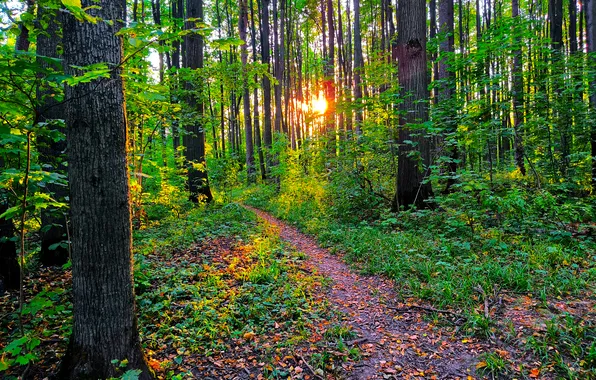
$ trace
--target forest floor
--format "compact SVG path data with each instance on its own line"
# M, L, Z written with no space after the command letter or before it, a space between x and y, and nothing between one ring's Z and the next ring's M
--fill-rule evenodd
M360 350L362 358L345 372L341 378L356 379L389 379L394 378L417 379L530 378L550 379L558 377L555 365L543 363L538 355L527 346L528 338L536 343L536 338L546 334L564 335L548 324L554 316L563 314L576 321L594 317L596 311L594 299L563 299L541 302L527 295L510 293L489 295L479 307L486 313L487 319L492 318L504 328L496 334L485 338L472 337L460 331L461 325L466 322L467 317L452 310L440 310L428 305L415 298L405 299L395 291L400 285L382 276L359 274L358 268L348 266L341 257L318 245L314 238L303 234L299 230L263 211L250 206L244 206L277 228L282 239L307 255L306 268L331 279L332 283L326 294L330 304L344 313L344 320L358 335L347 344L356 344ZM557 353L565 348L549 346L545 350Z
M478 312L487 314L491 324L490 334L485 336L470 335L464 327L477 322L458 310L440 310L415 297L407 298L399 290L401 285L383 276L363 274L357 263L348 266L340 253L321 247L313 237L259 209L232 203L222 207L192 210L183 216L152 222L135 232L135 282L141 338L150 364L160 379L356 379L474 379L575 378L560 375L556 362L543 360L556 354L563 363L571 350L584 349L582 366L592 366L589 341L572 339L586 320L595 319L594 298L578 299L565 298L538 300L529 295L509 292L487 295L478 303ZM24 336L20 334L17 309L17 293L11 292L0 298L0 378L52 379L65 352L71 325L70 268L40 268L30 273L25 282L26 303L23 313ZM554 318L562 319L565 328L552 322Z
M415 378L464 379L473 374L478 355L489 350L488 345L469 339L459 339L451 333L424 320L424 312L436 310L431 308L422 309L409 304L396 302L398 297L394 290L395 284L390 280L375 276L360 275L351 269L337 256L318 246L314 239L300 232L295 228L258 209L247 207L279 230L280 237L308 256L306 265L309 270L331 279L332 283L326 295L330 303L343 312L347 324L358 334L357 338L347 343L358 345L363 357L345 377L351 379L394 378ZM457 315L447 312L451 317L458 318Z

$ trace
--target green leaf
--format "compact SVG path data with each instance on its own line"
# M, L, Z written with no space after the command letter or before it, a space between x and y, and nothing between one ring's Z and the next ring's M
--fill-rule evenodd
M140 370L130 370L126 372L125 372L121 378L123 380L137 380L139 377L142 371Z
M82 8L82 5L80 0L61 0L62 4L68 7L68 6Z
M16 216L20 214L20 206L14 206L10 208L7 211L0 215L0 219L5 219L7 220L12 219Z
M51 251L52 250L54 250L63 245L63 243L61 242L58 243L52 244L47 248Z
M13 341L7 346L4 348L3 352L7 352L14 356L16 356L20 354L22 350L22 346L27 342L28 338L25 336Z

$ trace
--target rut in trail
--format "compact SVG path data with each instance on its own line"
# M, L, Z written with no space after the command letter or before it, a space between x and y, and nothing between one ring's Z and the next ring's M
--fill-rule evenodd
M470 376L475 378L474 370L478 355L490 348L485 344L454 336L452 332L423 321L421 311L397 302L396 285L393 281L376 276L365 276L354 272L339 258L317 244L314 239L300 232L295 228L258 209L245 206L267 222L279 228L281 238L308 256L307 265L322 275L332 280L327 296L330 303L346 314L346 321L359 336L353 343L358 345L364 357L354 366L350 373L346 374L346 379L387 379L393 378L466 379Z

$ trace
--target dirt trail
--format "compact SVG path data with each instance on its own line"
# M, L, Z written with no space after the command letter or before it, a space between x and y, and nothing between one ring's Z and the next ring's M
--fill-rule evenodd
M346 322L359 334L358 339L349 343L358 345L363 354L363 359L355 365L352 371L347 375L347 379L386 379L395 378L460 379L475 378L474 370L478 354L485 351L489 348L487 344L455 336L445 329L433 325L423 320L422 315L423 311L397 302L396 285L393 281L375 276L366 276L355 273L337 256L318 246L314 239L300 232L295 228L258 209L245 206L267 222L279 228L281 238L308 256L308 265L319 273L331 279L332 284L327 295L330 303L346 314Z

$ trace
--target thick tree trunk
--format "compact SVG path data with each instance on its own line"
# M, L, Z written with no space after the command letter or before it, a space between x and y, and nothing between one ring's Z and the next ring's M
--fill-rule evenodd
M67 240L66 219L62 213L52 209L42 209L41 214L41 242L40 261L44 266L63 265L68 261L69 255L68 248L63 244L58 244ZM51 13L41 6L38 13L38 18L48 22L48 26L44 33L39 33L37 37L37 54L41 56L59 58L58 47L61 41L58 31L60 26L55 12ZM64 106L57 103L55 96L56 91L48 86L40 86L37 91L39 122L48 123L49 129L58 130L57 120L64 118ZM66 172L68 168L64 164L66 145L66 141L62 140L57 142L50 138L45 138L41 135L37 141L40 154L39 161L51 172ZM54 199L62 201L69 195L68 187L48 183L47 188ZM52 65L48 61L42 59L38 61L41 66L61 72L61 65Z
M427 207L426 200L433 195L430 182L423 183L427 178L429 172L430 156L430 144L423 131L414 126L428 121L428 102L429 98L426 50L426 7L425 0L410 0L400 2L398 9L397 57L399 66L398 71L399 79L403 101L399 106L401 113L399 124L399 148L397 182L397 190L393 206L394 210L414 205L419 208ZM413 150L420 151L420 158L410 156ZM408 140L417 143L415 147L409 144Z
M84 66L105 62L113 69L110 79L100 79L66 88L66 111L72 231L73 311L73 329L68 350L63 362L59 377L71 379L116 377L122 374L110 361L128 359L127 369L140 369L140 379L151 379L152 375L147 366L139 340L135 311L132 270L130 203L126 156L126 117L122 76L119 65L122 59L122 37L116 36L125 18L125 0L101 1L85 0L81 3L85 7L100 5L100 9L93 9L88 13L110 22L82 23L71 16L64 17L64 54L66 73L73 75L81 75L73 66Z
M197 79L193 81L187 81L184 86L189 93L186 98L187 105L191 111L196 111L197 117L185 126L186 132L183 138L185 149L185 159L188 173L187 184L190 193L189 198L194 203L202 201L210 202L213 198L209 185L205 157L205 136L203 119L204 115L204 102L200 95L202 83ZM185 36L184 41L186 52L184 67L194 70L203 69L204 54L203 50L204 46L203 36L197 33L192 33ZM186 0L187 19L203 20L203 5L202 0ZM194 29L196 21L185 21L185 30ZM198 100L191 92L199 92Z

